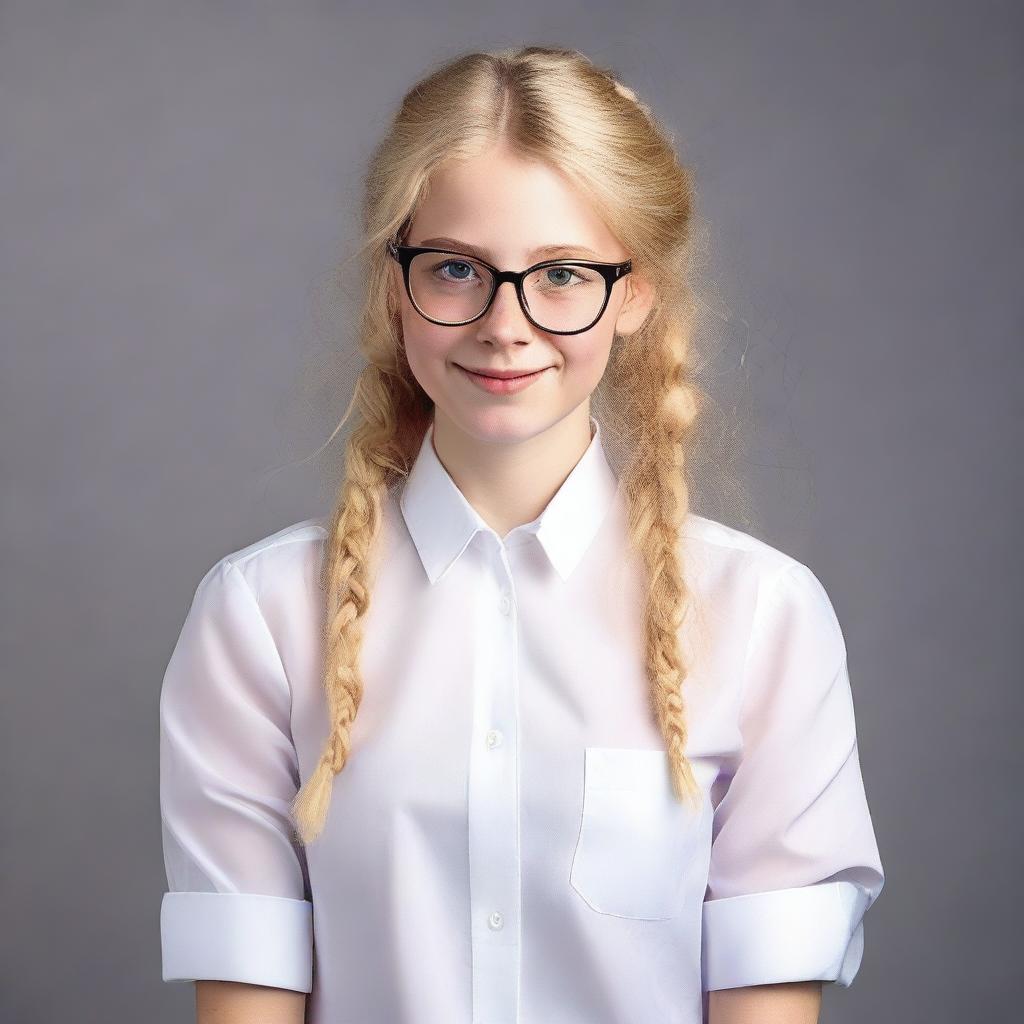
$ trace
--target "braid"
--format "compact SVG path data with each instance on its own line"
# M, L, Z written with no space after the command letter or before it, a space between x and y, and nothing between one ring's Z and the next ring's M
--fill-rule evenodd
M688 489L684 472L685 450L698 412L696 392L684 378L683 339L679 326L667 326L661 344L653 347L649 358L655 365L640 371L632 392L638 402L648 404L642 415L642 435L636 460L624 475L624 492L627 498L631 543L641 554L649 576L643 628L647 674L651 684L651 704L666 744L674 791L679 798L699 799L700 790L684 752L689 734L681 685L687 674L680 648L680 629L688 609L688 593L683 576L679 548L680 531L688 510Z
M352 432L347 447L346 475L341 500L337 503L332 517L321 577L322 586L326 593L325 650L325 688L331 729L316 767L295 798L291 808L298 836L305 845L321 833L328 811L334 776L345 766L351 749L351 730L362 699L363 687L359 664L363 622L370 603L370 567L372 550L379 536L388 481L382 458L373 458L380 427L364 425Z

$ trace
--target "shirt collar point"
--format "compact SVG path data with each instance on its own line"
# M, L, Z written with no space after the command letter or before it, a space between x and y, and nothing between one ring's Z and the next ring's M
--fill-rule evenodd
M431 585L440 581L463 552L478 531L488 528L455 484L433 449L431 421L400 496L400 506L411 536ZM592 438L587 449L530 530L535 535L560 579L567 581L587 551L615 497L618 482L604 452L598 421L591 415Z

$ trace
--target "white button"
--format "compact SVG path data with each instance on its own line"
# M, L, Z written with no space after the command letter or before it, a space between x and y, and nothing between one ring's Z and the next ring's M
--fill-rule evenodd
M488 922L489 925L492 930L500 930L503 926L503 917L500 912L494 911L489 915Z
M507 593L502 593L499 603L499 608L503 614L508 615L511 609L511 600Z
M492 728L486 735L486 743L489 748L493 748L501 745L503 737L501 731Z

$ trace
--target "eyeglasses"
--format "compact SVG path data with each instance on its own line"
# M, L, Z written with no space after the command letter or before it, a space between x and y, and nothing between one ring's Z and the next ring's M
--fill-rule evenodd
M464 326L482 317L490 307L500 285L507 282L514 284L523 313L532 324L546 333L569 335L581 333L593 327L605 312L614 283L632 270L631 260L617 263L556 259L538 263L521 272L503 271L478 258L444 249L401 245L389 240L387 245L390 255L401 265L406 289L412 304L419 314L432 323L445 326Z

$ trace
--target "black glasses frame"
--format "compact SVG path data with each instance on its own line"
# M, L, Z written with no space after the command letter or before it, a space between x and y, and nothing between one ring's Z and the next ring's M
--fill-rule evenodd
M521 309L529 321L540 330L550 334L565 335L575 335L591 329L602 317L607 307L613 285L632 270L632 260L619 263L610 263L564 258L547 260L529 267L521 272L500 270L481 258L450 249L401 245L389 239L387 246L389 253L401 266L406 290L412 305L423 318L436 325L457 327L472 323L484 316L490 308L501 284L508 282L514 285ZM455 323L437 320L427 315L417 304L412 294L409 278L412 259L419 254L432 252L460 256L486 267L493 275L491 292L481 311L470 319ZM606 283L605 297L599 312L589 324L579 329L568 331L551 330L536 321L528 309L523 291L523 282L529 274L546 267L565 264L583 267L600 273Z

